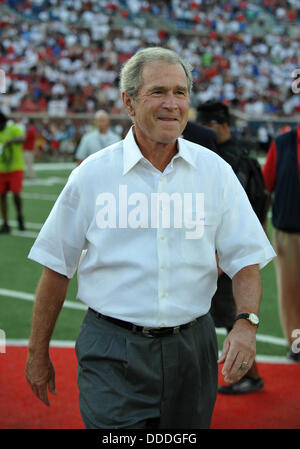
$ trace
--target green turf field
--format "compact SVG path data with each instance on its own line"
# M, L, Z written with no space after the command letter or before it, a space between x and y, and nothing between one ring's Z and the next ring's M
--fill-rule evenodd
M42 271L42 267L36 263L27 259L29 251L39 230L49 213L54 203L55 199L62 189L71 171L70 165L56 164L38 165L37 177L36 181L26 181L23 192L24 213L26 222L26 232L18 232L15 220L15 210L10 197L9 210L10 222L14 228L11 235L0 235L0 329L4 330L7 341L17 339L28 339L29 335L34 293L37 283ZM260 313L261 323L258 332L257 354L261 356L270 356L285 357L286 348L279 319L274 265L273 261L262 270L263 290L263 296ZM81 304L75 299L76 293L76 276L70 283L66 302L55 329L53 340L67 340L73 342L76 338L80 323L85 312ZM220 347L226 330L218 329L218 335ZM272 228L269 222L268 232L272 240Z

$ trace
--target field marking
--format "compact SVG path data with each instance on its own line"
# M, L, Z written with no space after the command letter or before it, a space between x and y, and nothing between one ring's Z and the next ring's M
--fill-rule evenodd
M12 298L30 301L34 301L35 295L33 294L7 289L0 288L0 296L7 296ZM257 341L272 344L279 346L286 346L286 340L283 338L276 337L268 335L258 334L256 337ZM64 307L79 310L87 310L87 306L81 303L72 301L65 300ZM221 328L217 328L215 332L219 335L227 335L226 329Z
M292 361L285 357L278 356L262 355L256 355L256 361L265 363L284 364L291 364L298 363ZM69 349L67 348L74 349L76 341L64 340L50 340L50 347L55 348L64 348ZM6 339L6 346L8 347L12 346L13 347L28 347L29 339Z
M50 346L53 347L72 348L76 347L75 346L75 341L61 340L51 340L50 342ZM29 340L27 339L6 339L5 344L6 342L6 346L14 346L21 347L26 346L27 348Z
M6 296L11 298L24 300L33 302L35 298L35 295L33 294L7 289L0 288L0 296ZM64 307L73 309L78 310L87 310L87 306L81 303L77 303L73 301L65 300L64 303Z
M63 170L67 170L76 168L77 164L76 162L54 162L50 163L35 163L33 168L37 171L50 171Z
M8 235L12 235L18 237L28 238L35 239L38 235L39 234L35 232L25 231L12 230L10 234Z
M25 199L35 200L52 201L56 201L57 197L58 199L58 194L43 194L27 192L22 192L22 198Z
M17 229L12 229L9 235L12 235L16 237L20 237L27 238L36 239L38 235L38 232L36 232L30 231L36 229L34 230L40 231L43 225L44 224L39 223L25 222L25 225L27 229L25 231L21 231ZM9 225L12 227L17 227L19 223L15 220L9 220ZM27 230L28 228L31 229L31 230Z
M257 334L256 337L257 341L273 344L280 346L286 346L287 344L285 339L283 338L265 335L261 334ZM226 336L227 334L227 332L225 328L217 328L216 331L217 334Z
M52 177L44 178L39 178L32 180L24 180L24 186L52 186L57 185L66 184L68 178L53 176Z
M28 222L26 221L25 223L27 228L39 230L41 229L43 225L42 223L38 223ZM18 221L14 220L9 220L9 225L13 227L16 226L18 226Z

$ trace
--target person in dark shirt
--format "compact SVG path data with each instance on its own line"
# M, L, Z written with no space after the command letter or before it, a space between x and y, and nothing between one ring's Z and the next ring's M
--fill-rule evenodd
M232 135L230 127L230 115L229 108L223 103L211 100L200 105L197 110L197 122L205 129L209 128L215 132L216 138L216 152L236 171L234 165L237 153L241 153L248 154L247 145L242 141L235 139ZM212 304L210 312L214 321L216 327L225 327L228 333L234 325L236 314L236 307L232 289L232 281L227 275L219 270L219 274L217 290L212 300ZM263 380L259 375L258 368L255 360L252 366L245 376L237 382L227 386L219 386L218 392L225 394L238 394L255 392L264 388L264 384ZM243 179L240 179L241 184L244 185ZM197 143L202 144L199 139Z
M300 355L298 342L300 318L300 303L299 298L300 280L299 275L300 253L300 123L296 128L280 133L271 143L265 163L262 169L267 189L273 196L272 209L273 239L277 254L275 263L279 310L282 327L288 347L287 357L295 362L300 362Z
M200 124L188 121L186 126L182 134L185 139L203 146L217 153L217 140L215 131L214 131L208 127L200 125Z

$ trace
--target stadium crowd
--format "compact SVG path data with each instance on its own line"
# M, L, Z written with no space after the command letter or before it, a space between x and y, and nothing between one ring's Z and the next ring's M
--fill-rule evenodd
M299 0L280 1L264 0L257 2L230 0L223 2L199 0L185 1L83 0L0 0L0 4L11 7L1 17L0 68L6 72L6 95L1 95L0 108L6 115L13 112L28 113L44 112L52 116L63 116L69 113L92 113L103 108L113 115L122 112L118 86L118 75L122 64L139 48L151 45L160 45L179 51L194 67L194 94L192 100L192 107L211 98L215 98L252 116L260 117L264 114L277 114L289 117L300 112L300 97L291 93L292 71L300 65L300 42L285 35L267 33L260 36L251 34L250 27L254 22L264 28L263 11L279 23L299 23ZM158 29L148 24L147 18L149 14L160 20ZM177 25L177 33L169 31L168 24ZM123 20L122 25L116 26L115 18Z

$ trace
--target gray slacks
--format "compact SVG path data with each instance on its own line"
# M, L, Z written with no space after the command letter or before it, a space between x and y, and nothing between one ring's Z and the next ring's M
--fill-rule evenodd
M92 311L88 311L81 326L75 347L78 363L79 406L85 427L91 429L137 429L141 428L182 429L194 429L209 428L217 393L218 370L217 365L218 349L215 328L210 314L200 317L197 323L175 335L155 338L149 338L98 318Z

